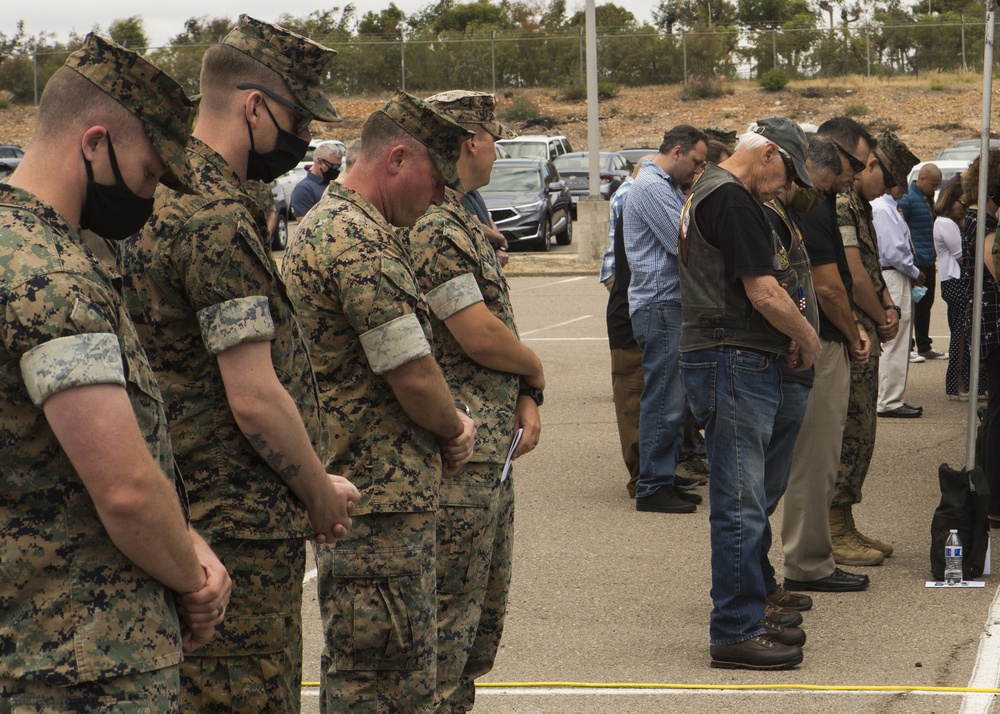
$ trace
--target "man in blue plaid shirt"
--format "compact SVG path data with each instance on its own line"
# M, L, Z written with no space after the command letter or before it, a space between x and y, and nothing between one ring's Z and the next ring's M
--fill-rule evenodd
M680 284L677 262L677 252L680 217L685 198L684 191L702 171L706 163L708 136L693 126L680 125L667 131L655 159L642 161L642 170L632 184L624 210L624 243L632 274L628 295L629 311L635 339L643 349L642 359L644 384L640 405L641 416L639 433L640 475L636 490L636 510L665 513L692 513L702 497L677 489L675 473L683 432L684 392L679 370L679 342L681 326Z

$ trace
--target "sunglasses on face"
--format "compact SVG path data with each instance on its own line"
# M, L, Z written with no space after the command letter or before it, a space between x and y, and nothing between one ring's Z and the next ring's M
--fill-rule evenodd
M866 167L866 163L860 160L844 148L837 142L833 142L837 149L848 161L851 168L854 173L861 173Z
M255 84L246 83L237 85L237 89L241 90L252 89L259 91L272 100L289 109L301 118L297 121L294 127L293 133L297 135L301 134L308 126L314 118L313 114L301 106L283 98L265 87Z
M798 182L798 176L793 162L791 158L784 150L779 147L778 149L778 153L785 167L786 179L788 183Z

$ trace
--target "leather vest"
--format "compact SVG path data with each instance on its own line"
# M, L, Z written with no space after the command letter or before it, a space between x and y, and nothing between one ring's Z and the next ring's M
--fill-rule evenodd
M702 237L696 218L700 203L722 186L728 184L742 185L728 172L709 163L692 189L681 215L679 259L682 299L682 329L680 341L680 352L727 347L742 347L755 350L776 358L787 353L790 338L775 329L755 308L747 297L741 280L726 281L723 254ZM766 217L761 218L768 227L773 254L774 277L797 305L805 287L790 264L788 254Z

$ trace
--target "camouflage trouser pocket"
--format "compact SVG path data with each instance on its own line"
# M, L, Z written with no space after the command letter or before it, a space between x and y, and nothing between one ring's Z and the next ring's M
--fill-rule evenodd
M436 543L436 559L437 591L444 593L466 593L485 587L492 549L495 529L496 503L499 485L447 483L442 483L437 514Z
M71 713L132 714L149 714L151 710L149 702L145 699L139 700L123 700L82 698L76 699L71 698L38 700L27 698L11 698L7 700L0 700L0 714L64 714Z
M333 654L336 669L345 671L398 670L423 669L434 656L436 639L436 621L435 584L431 550L422 546L385 549L337 551L334 555L334 570L324 609L327 631L327 642Z

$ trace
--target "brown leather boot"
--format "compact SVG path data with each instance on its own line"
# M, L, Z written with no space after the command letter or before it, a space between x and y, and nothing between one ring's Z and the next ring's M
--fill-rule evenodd
M869 547L857 538L853 530L848 527L849 509L835 507L830 509L830 519L829 519L834 561L838 564L852 566L873 566L881 564L885 558L880 551Z
M845 509L848 528L852 531L856 539L869 548L876 550L882 553L884 557L890 557L893 552L893 547L891 543L872 538L860 532L857 528L853 518L852 508L850 506Z

